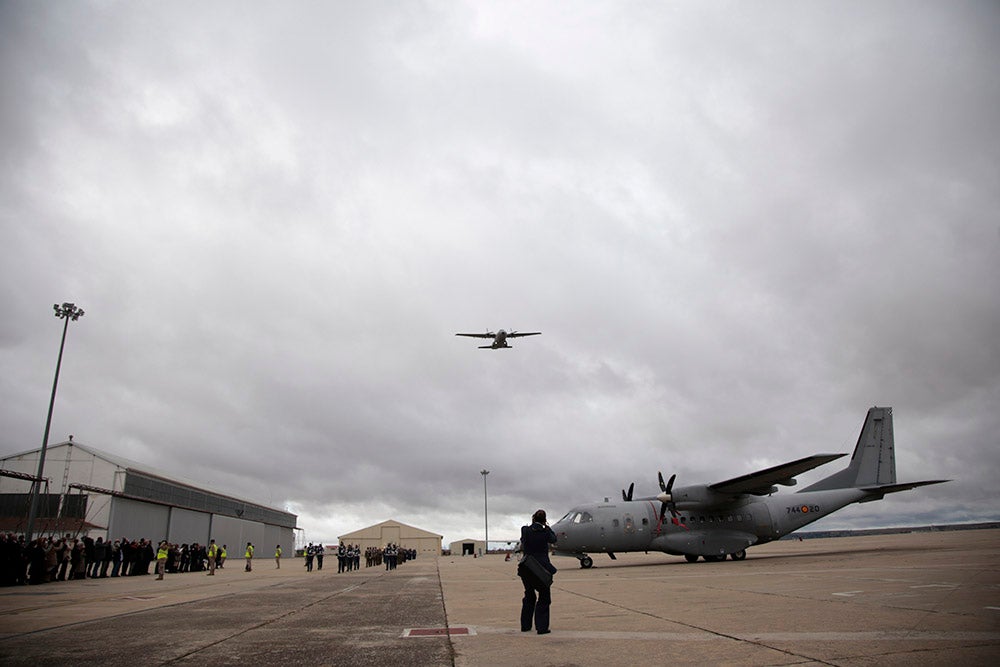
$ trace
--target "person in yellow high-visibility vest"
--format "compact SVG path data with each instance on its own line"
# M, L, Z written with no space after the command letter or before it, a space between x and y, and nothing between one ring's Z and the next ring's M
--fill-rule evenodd
M158 548L156 566L156 570L158 575L157 580L163 580L168 553L168 545L166 541L161 541Z
M280 559L282 554L282 550L280 544L278 544L275 549L275 553L276 569L280 569Z
M245 571L249 572L252 571L252 560L253 556L254 548L251 542L248 542L246 548L245 554L246 564Z
M209 569L208 576L212 576L215 574L217 558L218 548L214 539L211 539L207 550L208 564Z

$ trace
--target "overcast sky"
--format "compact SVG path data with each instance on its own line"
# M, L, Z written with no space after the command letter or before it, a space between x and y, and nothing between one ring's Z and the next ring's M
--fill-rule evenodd
M633 480L638 495L658 492L656 473L677 474L677 485L714 482L815 453L851 452L869 406L894 407L898 479L955 479L844 510L815 527L865 527L1000 519L1000 5L995 2L45 2L1 0L0 28L0 456L40 447L61 331L51 304L74 301L87 315L70 325L50 441L74 440L222 491L297 512L307 540L325 541L390 517L443 535L446 541L483 535L483 468L488 469L490 539L513 538L538 506L556 519L575 504L615 496ZM453 334L499 328L544 332L496 352ZM799 479L806 484L841 467L839 461Z

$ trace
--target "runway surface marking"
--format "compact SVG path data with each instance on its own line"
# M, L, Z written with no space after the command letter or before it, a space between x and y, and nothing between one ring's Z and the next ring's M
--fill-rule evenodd
M578 639L617 640L682 641L720 641L734 639L753 642L762 641L789 642L801 641L810 642L820 641L841 642L874 641L948 641L959 642L1000 641L1000 632L953 631L949 632L925 631L869 631L847 632L775 632L728 634L724 635L708 632L645 632L623 631L561 631L554 628L553 636ZM516 628L501 628L481 626L470 626L478 635L520 635Z

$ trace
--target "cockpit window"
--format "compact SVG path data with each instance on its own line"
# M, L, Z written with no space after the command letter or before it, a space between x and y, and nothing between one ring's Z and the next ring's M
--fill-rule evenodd
M570 511L561 518L557 523L560 523L566 521L572 516L574 512Z
M578 512L573 518L573 523L588 523L593 521L592 515L588 512Z

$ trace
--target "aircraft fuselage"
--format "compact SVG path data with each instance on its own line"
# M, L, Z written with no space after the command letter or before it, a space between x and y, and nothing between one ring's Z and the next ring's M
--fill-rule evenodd
M587 553L610 553L636 551L659 551L674 555L698 556L719 559L729 555L743 556L747 547L775 540L865 497L866 493L858 489L839 489L762 497L742 497L731 502L685 509L682 504L678 507L676 520L668 514L660 521L659 502L652 499L588 504L577 506L552 526L557 538L556 555L574 556L583 560ZM685 489L678 489L674 496L683 497Z

